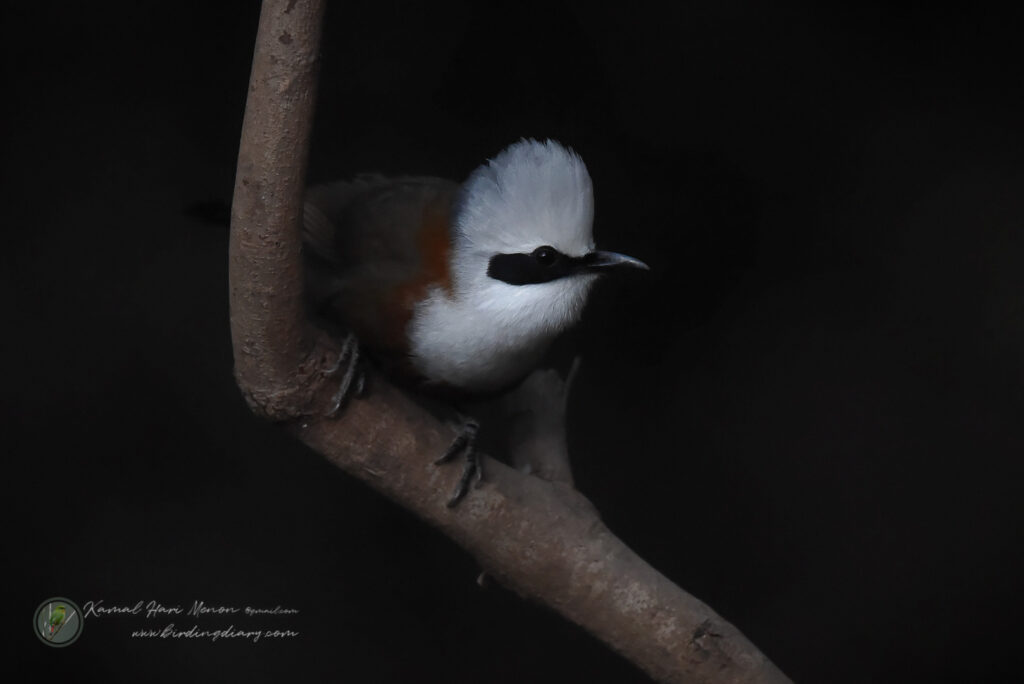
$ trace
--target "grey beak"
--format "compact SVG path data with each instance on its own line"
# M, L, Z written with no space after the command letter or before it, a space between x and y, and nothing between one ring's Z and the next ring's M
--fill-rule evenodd
M635 258L625 255L613 252L603 251L594 251L587 254L580 259L585 270L599 272L629 269L649 270L649 267L643 262Z

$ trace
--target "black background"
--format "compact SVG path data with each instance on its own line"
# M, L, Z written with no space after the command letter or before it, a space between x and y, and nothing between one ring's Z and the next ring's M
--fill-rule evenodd
M804 682L1010 681L1019 677L1024 389L1024 51L1021 12L864 2L833 5L715 1L657 9L639 4L334 2L328 12L310 181L368 171L461 176L520 136L553 137L580 151L595 181L598 244L641 257L653 267L649 276L604 282L596 291L574 341L586 359L570 411L570 444L579 486L617 534L660 570L731 620L789 675ZM229 198L258 8L253 2L79 3L5 3L0 194L2 217L3 387L7 593L4 611L21 664L51 676L112 682L240 681L471 682L646 681L642 673L575 627L499 588L478 589L474 562L448 540L248 413L233 383L227 312L226 230L187 215L193 203ZM149 601L297 607L300 616L261 623L301 630L299 639L255 644L131 640L128 631L159 622L124 618L91 619L74 647L51 652L28 629L35 605L53 594L117 604Z

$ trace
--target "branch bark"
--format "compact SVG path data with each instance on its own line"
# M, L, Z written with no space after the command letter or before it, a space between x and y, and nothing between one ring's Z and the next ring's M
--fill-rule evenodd
M433 461L451 442L455 433L382 377L373 376L368 397L350 403L336 421L322 418L332 391L326 372L338 355L338 346L308 323L303 309L300 223L305 170L313 112L323 0L264 0L257 37L237 169L230 243L231 325L237 382L252 409L261 415L281 422L297 437L345 471L357 477L442 530L475 557L490 576L525 597L539 601L591 632L659 681L676 683L783 682L790 681L733 626L648 565L606 528L591 503L572 487L564 443L564 422L551 429L536 412L514 452L548 479L528 475L485 457L485 480L454 510L445 505L461 469L434 466ZM551 393L551 378L539 378L540 394Z
M296 417L309 405L323 383L326 356L339 351L307 322L304 309L301 251L301 221L310 135L316 94L316 71L324 6L323 0L265 2L261 14L240 144L232 209L229 263L231 322L236 378L249 405L257 412L277 421Z

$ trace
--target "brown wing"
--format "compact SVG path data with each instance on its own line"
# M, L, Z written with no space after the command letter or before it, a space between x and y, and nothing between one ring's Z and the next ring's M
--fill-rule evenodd
M407 366L407 327L415 305L432 285L448 286L449 221L458 185L450 181L428 177L390 179L379 176L362 176L353 180L314 187L308 190L304 215L304 245L307 253L308 293L313 311L354 331L365 348L387 365Z

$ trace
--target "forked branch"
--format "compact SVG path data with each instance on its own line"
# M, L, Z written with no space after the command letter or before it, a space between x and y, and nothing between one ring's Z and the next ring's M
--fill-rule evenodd
M375 375L368 397L350 403L338 419L322 418L333 389L326 372L338 355L338 346L308 323L303 309L300 223L306 165L315 96L316 74L323 0L265 0L260 20L238 162L230 243L231 322L236 378L250 406L261 415L281 422L304 442L335 464L436 526L471 553L494 579L524 596L547 605L589 631L661 682L786 682L790 681L733 626L648 565L607 529L588 500L572 488L565 453L544 455L543 449L564 450L564 422L530 418L533 432L520 432L519 459L550 479L528 475L485 458L485 479L455 510L444 505L459 475L457 468L437 468L433 462L455 435L408 396Z

